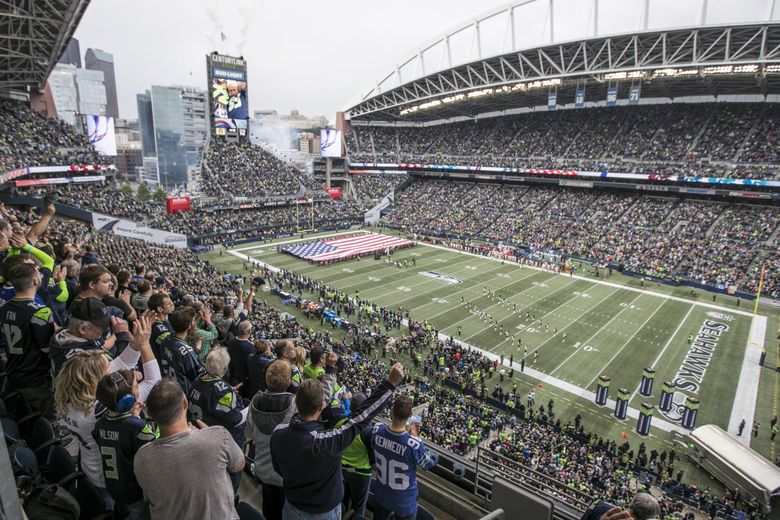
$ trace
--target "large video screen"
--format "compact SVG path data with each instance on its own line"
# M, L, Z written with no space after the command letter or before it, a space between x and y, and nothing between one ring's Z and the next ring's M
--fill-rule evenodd
M87 134L90 142L99 154L109 156L116 156L117 152L114 122L112 117L93 115L86 115Z
M321 129L321 157L341 157L343 156L341 131L332 129Z
M229 56L212 53L207 59L212 126L216 135L220 136L233 135L244 137L248 135L248 125L249 113L246 62L243 58Z

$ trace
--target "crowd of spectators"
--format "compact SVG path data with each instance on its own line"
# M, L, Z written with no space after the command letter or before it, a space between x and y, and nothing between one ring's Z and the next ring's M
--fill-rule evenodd
M537 112L426 127L354 126L347 140L351 162L417 162L529 168L551 168L632 173L678 174L721 177L776 178L780 173L780 163L775 146L780 136L777 120L778 105L774 103L702 103L695 104L651 105Z
M250 358L261 355L271 362L276 355L292 362L290 385L303 385L307 373L323 368L346 391L335 391L323 418L335 425L346 417L348 394L355 396L380 387L389 367L402 358L417 369L399 389L416 405L425 403L427 411L418 435L457 454L474 458L476 446L481 444L543 472L564 489L582 484L587 494L612 501L625 496L623 475L634 475L634 463L659 475L664 482L672 480L668 469L651 460L644 463L638 451L637 457L611 454L614 444L586 434L577 419L556 417L551 404L536 413L532 405L526 409L511 374L504 385L504 361L500 364L450 339L442 342L429 324L414 322L408 312L396 313L291 272L256 271L248 295L237 277L218 271L188 250L174 249L89 230L83 225L54 219L42 230L36 213L4 209L3 233L26 233L31 243L39 246L34 255L50 250L53 259L67 267L76 303L62 312L86 323L102 308L99 302L84 303L102 295L99 281L90 282L93 272L110 274L104 305L117 306L118 315L130 321L129 330L118 317L106 322L119 339L127 331L134 332L125 348L142 353L146 376L152 379L149 352L168 360L161 372L181 380L188 371L182 360L166 357L167 348L185 345L198 381L185 379L182 386L196 388L227 388L216 384L224 379L237 388L230 415L199 408L199 420L208 416L210 423L201 436L191 438L192 450L207 449L209 457L226 449L229 462L220 471L237 473L244 461L231 454L230 439L242 445L235 431L246 419L240 397L250 398L255 390ZM317 328L300 322L255 297L255 288L262 283L306 297L336 311L355 322L344 335L328 327ZM137 482L151 506L153 519L165 513L186 498L201 506L205 497L192 497L189 485L202 490L202 479L192 482L181 474L180 489L162 497L159 492L159 480L149 473L150 455L144 456L136 469ZM146 441L166 446L185 432L176 430L165 395L186 396L169 379L156 390L141 390L147 401L146 415L159 414L160 439L144 434ZM111 364L94 378L97 389L87 390L86 411L105 427L102 417L119 406L105 395L115 396L118 380L111 375L119 365ZM79 366L96 361L84 353L62 364L63 379L55 379L63 403L72 402ZM93 483L103 495L107 506L125 507L114 483L96 478ZM122 307L125 300L137 301L131 292L146 293L147 308L159 318L147 333L151 320L140 306L137 313ZM25 243L12 235L7 259L15 257L14 247ZM476 201L494 200L498 192L475 195ZM237 354L239 341L247 342L246 359ZM323 363L319 349L339 355ZM140 356L113 352L124 363ZM228 434L221 436L213 430L216 423L226 427ZM220 359L226 352L217 345L228 344L228 367ZM100 338L79 349L100 349ZM658 222L659 216L642 217L646 226ZM213 488L230 489L230 480ZM13 284L20 274L7 271ZM250 451L250 460L260 460L261 455ZM100 403L92 410L90 395ZM232 498L218 507L232 507ZM248 363L242 373L235 364ZM151 447L137 453L152 454ZM493 402L485 400L492 389ZM499 401L501 410L490 404Z
M778 227L780 223L780 212L776 207L757 206L586 190L564 190L557 188L496 185L423 180L416 182L397 196L395 208L382 222L389 227L420 235L454 238L460 240L483 239L522 246L529 252L550 250L560 254L620 265L634 272L670 279L683 279L727 289L756 291L761 264L767 266L762 294L778 298L776 268Z
M24 167L41 166L78 165L92 165L105 164L105 160L100 157L89 144L85 135L78 133L68 124L58 119L44 116L32 110L26 103L7 99L0 99L0 170L5 171Z
M260 198L277 197L289 197L303 194L305 190L315 188L313 180L282 161L259 146L251 144L235 144L217 140L212 140L206 153L200 181L200 188L204 194L224 200L229 200L234 197Z
M396 188L409 177L405 174L355 174L350 176L360 200L370 207L380 202L382 198L393 192Z

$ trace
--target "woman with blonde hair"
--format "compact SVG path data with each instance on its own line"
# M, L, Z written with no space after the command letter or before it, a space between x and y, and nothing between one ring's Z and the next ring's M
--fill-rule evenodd
M79 459L81 470L100 491L103 495L108 508L112 508L113 503L106 490L101 454L92 434L97 419L108 411L96 401L96 389L101 378L108 374L121 370L133 370L140 358L143 364L144 380L139 383L139 401L143 402L151 389L161 379L159 367L149 344L152 319L151 314L147 313L135 322L133 339L130 344L120 356L109 362L102 349L77 352L64 363L54 382L54 402L65 426L79 442ZM141 409L136 407L133 412L138 413Z
M303 371L306 361L307 352L305 348L301 346L294 346L295 356L291 361L290 359L293 383L297 388L303 380Z

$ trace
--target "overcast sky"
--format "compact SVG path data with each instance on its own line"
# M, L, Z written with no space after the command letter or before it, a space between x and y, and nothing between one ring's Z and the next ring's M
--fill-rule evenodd
M308 116L323 115L332 121L339 110L418 49L424 43L494 7L507 5L507 1L443 0L404 0L382 1L336 0L329 2L307 0L92 0L75 34L83 53L92 46L114 54L120 117L137 117L135 96L153 84L206 86L205 55L214 50L247 58L250 110L273 109L286 114L293 108ZM556 0L556 38L564 34L573 39L587 36L587 28L593 26L590 0ZM633 30L638 28L641 0L599 0L600 34ZM652 0L650 27L678 26L696 22L702 0ZM767 0L709 0L709 21L715 23L758 20L766 16ZM547 2L539 2L537 7L527 7L522 18L527 27L516 27L517 34L533 39L546 37ZM499 49L505 42L505 27L485 25L485 46ZM464 54L473 48L473 42L459 42ZM779 5L772 18L778 18ZM227 37L222 43L220 33Z

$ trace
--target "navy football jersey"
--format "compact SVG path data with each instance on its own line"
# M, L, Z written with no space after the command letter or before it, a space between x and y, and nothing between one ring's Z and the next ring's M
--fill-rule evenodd
M190 410L195 418L200 419L209 426L218 425L222 426L228 430L239 445L243 444L245 416L242 412L244 408L243 401L229 383L220 378L207 373L197 378L192 384L188 397L190 401Z
M40 349L48 348L50 339L54 333L54 321L51 309L31 299L24 299L13 297L0 308L0 323L2 327L3 342L8 356L6 367L9 379L13 385L22 388L27 388L46 384L50 373L49 355Z
M168 335L161 343L161 357L159 358L161 369L161 375L165 377L174 377L179 383L184 391L185 395L189 395L192 383L201 375L205 373L205 369L191 346L183 340L172 335Z
M100 449L106 486L110 494L118 503L131 504L143 498L143 492L136 480L134 469L134 457L139 448L159 436L159 432L144 420L129 413L116 416L105 415L97 421L92 434Z
M171 335L172 330L168 322L158 320L153 323L150 340L150 344L157 360L161 359L161 342Z

